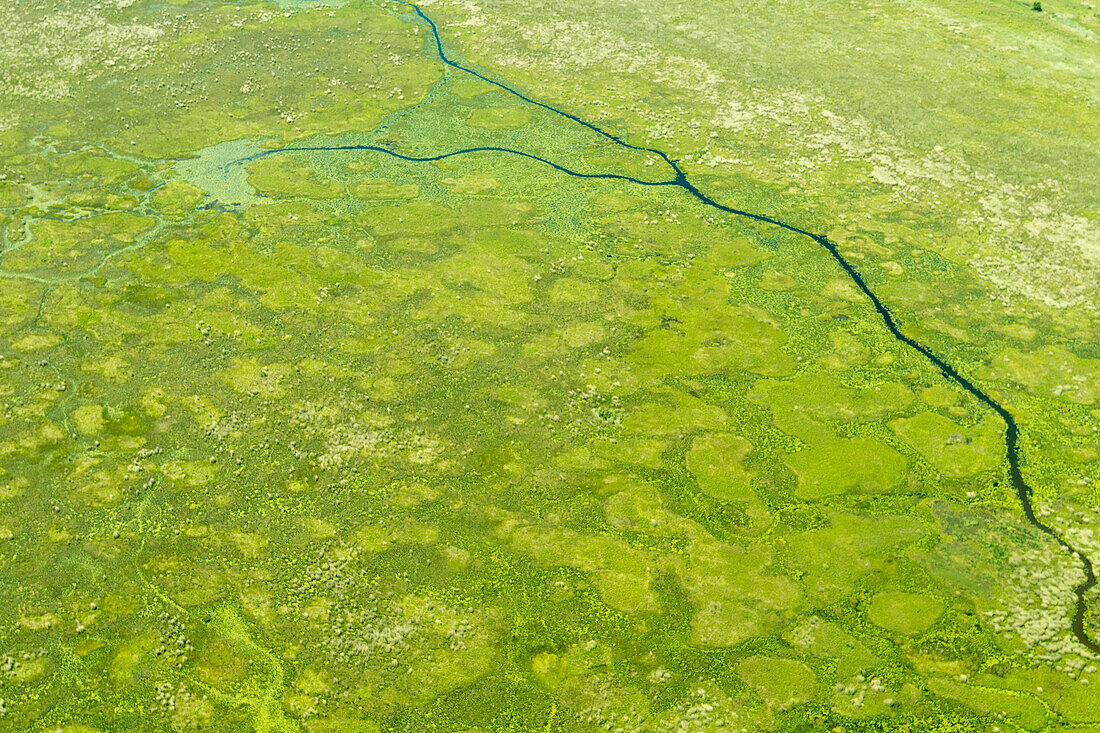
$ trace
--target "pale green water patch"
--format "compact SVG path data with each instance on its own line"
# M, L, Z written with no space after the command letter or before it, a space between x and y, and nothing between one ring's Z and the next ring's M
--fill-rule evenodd
M258 194L248 180L247 165L239 161L262 153L263 149L258 141L243 139L220 143L198 150L193 157L181 161L174 166L174 172L181 179L201 189L206 196L205 205L229 208L241 208L270 200Z

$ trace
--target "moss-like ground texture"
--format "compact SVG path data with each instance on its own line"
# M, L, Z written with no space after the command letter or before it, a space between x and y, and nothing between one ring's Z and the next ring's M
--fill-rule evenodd
M419 158L477 146L521 150L579 173L667 179L663 162L441 62L428 26L405 4L364 0L233 2L194 0L13 0L0 13L0 731L104 731L837 731L1100 731L1100 665L1069 631L1082 564L1027 522L1006 476L1004 422L884 329L881 319L828 252L789 230L720 213L678 189L567 175L533 159L488 150L425 163L336 146L375 146ZM1100 22L1091 3L1045 0L1041 12L1014 0L692 3L669 0L435 0L425 5L451 58L638 145L667 151L712 199L827 235L889 307L901 326L1011 410L1021 428L1022 468L1042 521L1100 561L1100 214ZM1085 629L1100 637L1095 593Z

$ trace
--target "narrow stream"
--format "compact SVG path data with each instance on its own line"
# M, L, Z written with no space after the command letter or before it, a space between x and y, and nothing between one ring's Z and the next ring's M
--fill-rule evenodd
M533 99L506 85L452 60L446 55L436 24L415 4L401 0L394 1L411 9L432 31L436 54L445 65L476 77L524 101L570 120L625 148L658 156L674 175L663 181L648 181L618 174L580 173L533 154L502 147L474 147L428 157L407 156L374 145L301 146L267 150L233 161L230 165L241 164L276 153L326 151L362 151L375 152L412 162L431 162L473 153L498 153L523 157L539 162L568 175L580 178L619 180L645 186L661 186L681 189L706 206L725 213L778 227L809 238L827 250L843 271L867 298L892 336L907 347L919 353L935 366L946 379L954 383L994 411L1006 425L1005 444L1009 478L1025 516L1030 523L1079 560L1085 570L1086 580L1075 588L1076 606L1071 628L1076 639L1094 654L1100 655L1100 646L1084 630L1087 611L1086 594L1098 584L1092 561L1036 516L1032 500L1032 489L1023 479L1020 469L1019 429L1013 416L1006 408L925 345L902 332L890 310L876 294L858 271L840 252L837 246L824 235L817 234L772 217L741 210L718 203L699 190L675 161L663 151L631 144L594 124L570 113Z

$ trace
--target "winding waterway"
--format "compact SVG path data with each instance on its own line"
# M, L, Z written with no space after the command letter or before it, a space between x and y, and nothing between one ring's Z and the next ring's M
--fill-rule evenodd
M407 156L382 147L371 145L304 146L271 149L237 159L234 163L246 163L268 155L290 152L351 151L369 151L412 162L432 162L474 153L497 153L522 157L544 164L562 173L579 178L618 180L645 186L659 186L681 189L704 205L724 213L778 227L810 239L825 249L849 278L868 299L889 332L896 340L925 357L945 377L994 411L1005 424L1005 445L1009 478L1027 521L1079 560L1085 572L1086 580L1075 588L1076 605L1071 627L1075 638L1094 654L1100 654L1100 644L1092 640L1084 627L1087 611L1086 594L1098 584L1092 562L1050 526L1035 516L1031 489L1020 472L1019 428L1012 414L999 402L971 381L926 345L904 333L888 307L871 288L859 272L827 237L798 227L776 218L741 210L716 202L697 188L674 159L662 150L632 144L592 123L568 112L531 98L513 88L454 61L446 55L437 26L418 6L404 0L393 0L398 4L408 7L430 28L438 57L443 64L478 78L530 104L540 107L586 128L624 148L658 156L667 166L674 176L662 181L647 181L629 176L610 173L581 173L530 153L502 147L473 147L427 157Z

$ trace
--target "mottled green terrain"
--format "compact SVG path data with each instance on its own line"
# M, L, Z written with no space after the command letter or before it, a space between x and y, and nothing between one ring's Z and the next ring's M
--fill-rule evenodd
M421 158L479 145L523 150L578 172L666 179L661 162L441 63L427 26L407 7L387 2L14 0L0 15L0 731L104 731L1100 731L1100 663L1069 632L1082 564L1027 522L1006 477L1004 423L885 329L881 319L828 253L801 235L722 214L677 190L569 176L533 160L487 151L421 164L366 151L263 152L279 148L374 145ZM1007 407L1020 425L1023 470L1042 520L1100 563L1100 212L1100 20L1090 3L1005 1L690 3L667 0L438 0L424 4L452 58L639 145L666 150L717 201L828 235L910 333ZM1087 632L1100 637L1100 599L1091 592Z

